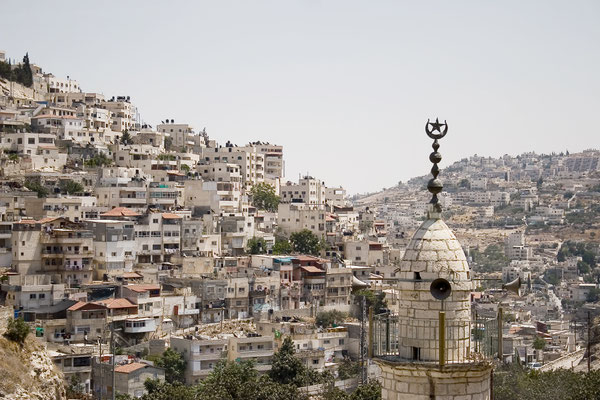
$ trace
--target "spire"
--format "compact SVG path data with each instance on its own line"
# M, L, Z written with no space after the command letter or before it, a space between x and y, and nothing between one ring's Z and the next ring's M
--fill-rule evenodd
M448 128L446 121L443 124L439 122L438 118L436 118L436 122L432 122L428 119L425 128L427 135L434 140L432 147L434 151L429 156L430 161L434 164L431 170L433 178L429 180L427 187L429 191L433 195L430 204L432 204L431 208L428 214L429 218L438 218L442 210L437 195L443 190L443 183L437 178L440 171L438 164L442 159L441 153L437 152L440 146L438 140L443 138L447 134ZM434 133L436 131L439 133Z

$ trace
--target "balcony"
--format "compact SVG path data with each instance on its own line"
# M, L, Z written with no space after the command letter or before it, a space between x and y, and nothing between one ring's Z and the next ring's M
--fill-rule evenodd
M227 358L227 352L225 351L216 351L214 352L192 353L190 358L194 361L209 361L214 360L216 361Z
M40 242L45 244L49 243L54 244L80 244L88 240L93 240L93 234L90 232L86 232L84 233L73 233L72 236L66 235L58 235L50 233L43 233L40 238Z
M125 319L125 324L124 333L143 333L154 332L156 329L156 324L155 319L151 318L132 318L128 319Z
M258 350L252 350L240 351L237 353L238 357L242 359L251 358L265 357L269 357L273 356L274 352L273 349L262 349Z

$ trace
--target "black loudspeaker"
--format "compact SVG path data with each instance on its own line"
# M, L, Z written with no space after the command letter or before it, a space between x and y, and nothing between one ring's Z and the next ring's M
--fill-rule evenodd
M451 285L447 280L442 278L438 278L433 281L430 286L430 292L434 298L440 300L444 300L450 296L452 290Z

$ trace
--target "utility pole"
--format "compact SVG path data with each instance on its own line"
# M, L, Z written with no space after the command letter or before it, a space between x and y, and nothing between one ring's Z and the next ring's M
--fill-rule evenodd
M114 334L114 320L112 324L111 322L111 339L112 359L112 391L111 389L112 396L112 400L115 400L115 381L116 383L115 374L115 355Z
M99 340L100 352L99 362L100 370L100 377L99 382L100 380L99 391L99 400L102 400L102 393L103 377L102 358L102 343L103 337L98 336Z
M365 321L367 317L366 314L366 297L362 295L361 304L361 312L362 316L361 321L360 344L360 352L361 374L361 384L366 384L366 367L365 363L366 343L366 336Z
M587 323L588 327L587 342L587 353L588 351L587 365L588 373L590 372L591 368L591 324L590 311L588 311L587 314Z

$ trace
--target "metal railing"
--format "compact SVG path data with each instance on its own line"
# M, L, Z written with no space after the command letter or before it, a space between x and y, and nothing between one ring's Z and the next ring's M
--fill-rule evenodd
M371 328L371 335L372 356L400 362L422 362L439 363L440 365L462 363L491 358L497 354L498 346L498 319L447 320L444 313L440 313L440 317L436 319L421 319L401 318L395 315L381 314L373 317Z

